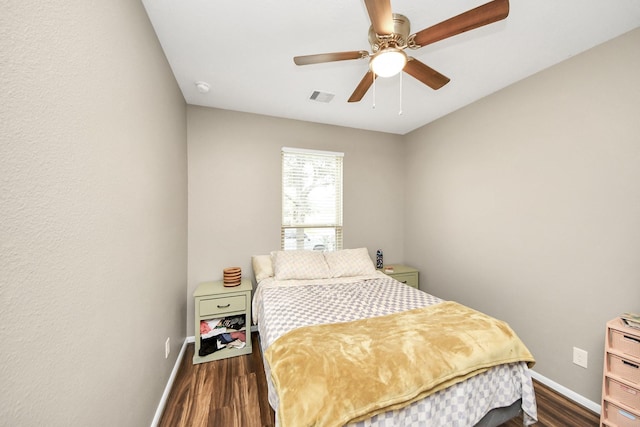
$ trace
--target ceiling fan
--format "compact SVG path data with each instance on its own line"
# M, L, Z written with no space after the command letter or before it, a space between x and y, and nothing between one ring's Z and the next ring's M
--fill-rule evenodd
M417 49L432 43L505 19L509 13L509 0L494 0L410 35L410 23L408 18L399 14L392 13L390 0L364 0L371 23L368 36L372 53L362 50L319 54L293 57L296 65L305 65L337 61L369 58L369 69L347 102L360 102L377 77L390 77L403 71L435 90L439 89L450 81L450 79L416 59L405 54L404 48Z

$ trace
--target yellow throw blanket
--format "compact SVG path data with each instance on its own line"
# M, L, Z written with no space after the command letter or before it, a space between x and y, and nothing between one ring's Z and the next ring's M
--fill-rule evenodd
M343 323L307 326L292 331L279 338L266 350L265 355L271 369L271 376L279 397L278 417L281 427L339 426L406 405L500 364L522 361L528 362L531 368L536 361L508 324L454 302L443 302L435 305L389 315Z

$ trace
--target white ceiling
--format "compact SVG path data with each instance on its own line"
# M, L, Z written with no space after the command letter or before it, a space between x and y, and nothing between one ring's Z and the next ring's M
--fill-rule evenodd
M190 104L400 134L404 134L552 65L640 26L640 0L510 0L510 15L504 20L436 43L408 53L450 78L451 82L436 92L406 74L386 79L376 79L374 107L373 86L359 103L346 103L349 97L367 70L368 60L343 61L315 65L295 66L293 56L321 53L370 49L367 36L370 23L363 0L142 0L186 101ZM393 12L408 16L413 33L485 3L490 0L391 0ZM329 104L308 99L315 90L333 93L335 97ZM205 81L212 86L208 94L197 92L196 81Z

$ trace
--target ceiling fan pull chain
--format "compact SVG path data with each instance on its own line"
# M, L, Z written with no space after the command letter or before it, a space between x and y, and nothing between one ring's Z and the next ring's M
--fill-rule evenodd
M399 94L399 110L398 115L402 115L403 114L402 107L402 80L403 82L402 74L404 73L400 72L399 75L400 76L399 79L400 79L399 88L400 93Z
M373 103L372 108L375 109L376 89L376 77L375 73L372 72L373 82Z

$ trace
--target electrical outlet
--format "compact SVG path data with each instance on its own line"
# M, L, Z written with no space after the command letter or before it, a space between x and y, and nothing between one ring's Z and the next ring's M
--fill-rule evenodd
M165 359L168 358L170 351L170 337L168 337L165 342Z
M584 350L580 349L576 347L573 347L573 363L584 368L587 368L588 356L588 352Z

